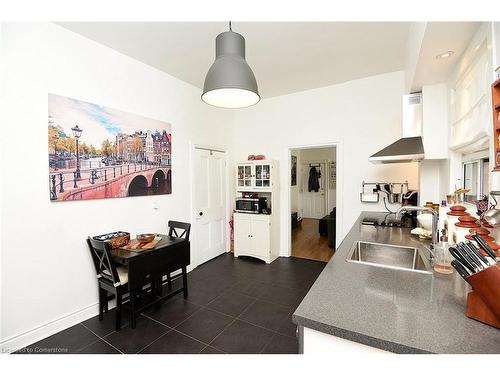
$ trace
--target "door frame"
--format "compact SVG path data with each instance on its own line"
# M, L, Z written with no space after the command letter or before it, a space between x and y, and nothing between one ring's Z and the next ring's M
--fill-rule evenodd
M197 149L211 150L214 151L224 153L225 173L225 195L226 195L224 211L225 231L224 230L225 240L225 251L230 252L230 235L229 218L231 213L230 211L232 206L230 200L231 196L229 192L229 177L228 151L225 147L211 146L190 142L190 158L189 162L190 166L190 215L190 220L193 226L196 218L194 214L194 191L193 187L194 175L194 156ZM191 266L193 269L201 264L199 255L193 247L191 248L192 260Z
M292 243L291 236L292 232L290 214L291 216L291 151L297 149L321 148L330 147L335 147L336 165L336 181L337 179L336 189L336 249L344 236L342 223L343 221L343 181L338 178L338 176L342 176L343 168L343 144L339 141L334 141L334 142L306 144L289 146L285 149L286 161L286 168L285 172L286 178L286 182L284 192L286 198L284 201L284 209L282 209L281 222L286 224L282 233L282 242L285 248L281 250L284 257L290 257L292 250Z

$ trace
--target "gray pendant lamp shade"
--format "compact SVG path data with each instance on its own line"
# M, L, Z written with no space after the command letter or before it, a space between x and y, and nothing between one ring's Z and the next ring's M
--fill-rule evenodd
M226 108L239 108L251 106L259 102L260 98L255 77L251 69L245 59L245 40L241 34L229 30L218 35L216 39L216 58L209 70L205 79L203 93L201 97L204 102L214 106Z

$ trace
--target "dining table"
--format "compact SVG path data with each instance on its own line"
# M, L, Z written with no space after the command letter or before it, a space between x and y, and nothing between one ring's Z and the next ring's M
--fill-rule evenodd
M189 241L183 238L171 236L164 234L158 234L156 235L162 239L151 249L133 249L117 248L112 250L112 256L113 260L116 264L121 265L127 266L130 262L138 259L152 254L161 250L171 251L177 253L181 251L187 246L189 249Z
M130 289L142 288L146 283L150 284L150 294L155 298L140 310L147 308L152 305L157 304L183 291L185 300L188 296L187 275L187 267L190 263L190 242L184 238L177 237L164 234L157 234L157 237L161 237L160 241L151 249L133 249L117 248L112 250L111 254L114 263L119 266L126 266L128 269L128 280ZM171 289L170 274L181 269L182 281L182 287L173 291ZM168 294L163 295L163 276L168 275L167 280L170 288Z

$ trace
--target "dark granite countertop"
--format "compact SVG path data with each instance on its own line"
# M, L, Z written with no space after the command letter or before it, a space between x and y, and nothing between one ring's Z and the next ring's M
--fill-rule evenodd
M364 217L384 217L386 213L363 212L292 316L294 322L302 326L374 347L398 353L500 353L500 330L465 317L466 294L469 289L468 284L455 273L451 275L429 274L382 268L361 264L347 262L346 258L354 243L359 240L382 243L412 246L421 249L429 243L411 234L409 229L368 226L360 224Z

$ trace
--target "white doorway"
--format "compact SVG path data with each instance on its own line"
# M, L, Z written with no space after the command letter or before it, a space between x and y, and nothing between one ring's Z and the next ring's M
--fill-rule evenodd
M227 215L226 176L226 154L224 151L203 147L195 146L193 154L192 175L192 215L193 219L192 239L193 249L195 249L194 255L196 265L206 262L226 252L227 236L227 232L226 219Z
M328 177L326 168L327 162L310 162L306 163L302 163L300 170L301 176L299 180L301 184L299 191L299 205L301 209L302 218L319 219L323 218L327 214L328 190L327 181ZM314 188L309 187L311 174L317 175L317 186Z

